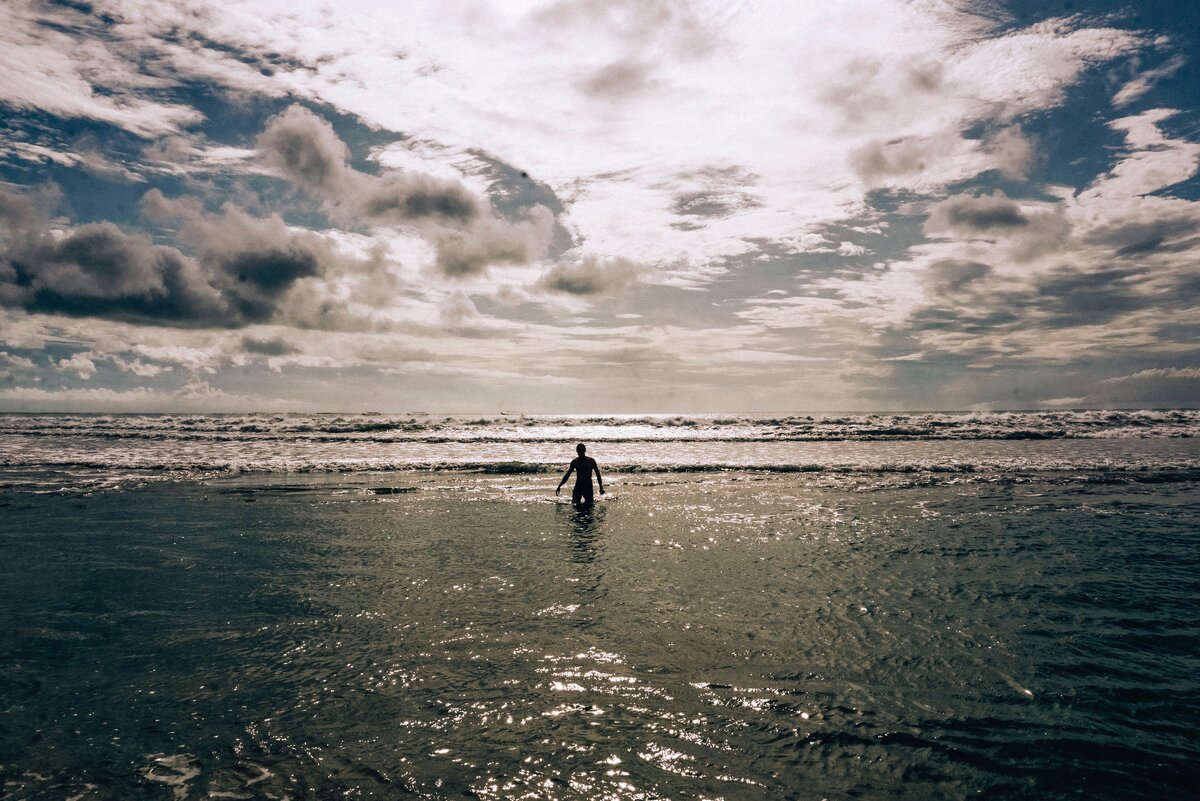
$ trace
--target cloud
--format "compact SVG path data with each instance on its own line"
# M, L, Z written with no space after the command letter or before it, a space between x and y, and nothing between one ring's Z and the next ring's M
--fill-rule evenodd
M716 167L711 166L681 174L678 179L690 189L673 194L671 210L675 215L708 218L724 218L744 210L762 207L762 202L757 196L745 190L757 183L759 176L738 166Z
M312 232L291 230L279 217L256 218L228 203L215 215L204 212L197 201L185 198L168 199L156 188L143 196L142 207L149 220L179 224L178 240L194 252L190 256L176 248L156 244L146 235L127 231L111 223L91 223L63 231L55 227L43 216L38 199L0 190L0 216L9 221L0 252L0 304L33 311L108 318L146 324L234 327L270 320L285 311L289 293L300 281L359 266L360 262L342 257L330 241Z
M1200 381L1200 367L1193 366L1180 368L1154 368L1143 370L1133 374L1104 379L1099 383L1111 385L1145 381L1155 379L1162 379L1188 381Z
M24 370L30 370L34 369L34 363L31 359L11 354L5 351L0 351L0 363L8 367L12 367Z
M91 378L95 373L97 369L89 354L85 353L78 353L68 358L63 358L56 364L59 370L67 372L74 372L82 379L86 380Z
M143 378L153 377L172 370L174 366L168 365L151 364L138 359L126 359L116 355L109 355L107 358L119 369L124 372L128 372Z
M952 182L965 180L990 170L996 170L1009 178L1022 179L1032 160L1032 146L1018 125L1007 126L982 139L966 137L964 124L929 135L870 140L849 153L849 164L868 188L910 189L925 192L932 192Z
M939 298L959 292L989 275L992 271L991 266L981 263L948 259L934 262L923 271L922 276L924 281Z
M106 41L108 24L82 11L64 7L49 11L39 3L17 0L0 4L0 76L0 102L19 109L38 109L57 116L92 119L118 126L145 138L174 132L201 119L199 112L185 105L150 99L150 90L160 88L164 83L140 69L137 62L112 49Z
M1142 71L1126 82L1122 86L1113 97L1112 102L1115 107L1123 107L1135 101L1145 95L1158 82L1172 76L1186 64L1186 60L1183 56L1176 54L1167 59L1163 64L1158 67Z
M653 66L635 59L620 59L598 69L579 83L581 90L588 94L612 101L623 100L642 93L654 85L652 77Z
M6 230L0 257L0 305L15 306L31 311L56 312L72 315L105 316L133 321L182 324L221 315L222 303L220 293L207 283L198 265L173 248L156 245L146 235L128 233L112 223L90 223L65 232L52 229L47 219L41 215L37 200L0 190L0 213L16 224Z
M1027 227L1030 221L1022 212L1019 206L1011 200L1000 190L995 190L990 196L957 195L933 206L925 226L926 233L935 233L948 231L972 233L984 232L995 229L1009 229Z
M411 172L389 172L378 176L356 170L348 164L349 151L328 122L302 106L294 105L270 120L256 143L263 161L319 199L332 219L347 225L414 225L435 247L437 269L449 278L476 275L497 264L524 264L544 255L553 237L555 224L552 211L541 205L527 206L521 219L510 221L495 216L486 204L460 181Z
M293 344L280 337L268 339L258 339L251 337L244 337L241 344L247 352L267 356L279 356L290 355L300 352Z
M621 289L636 281L640 272L638 266L630 260L618 257L602 258L589 255L568 263L558 263L539 278L535 287L544 290L581 296L596 295Z
M0 192L0 346L33 358L42 379L60 380L60 357L81 350L97 369L89 380L166 383L191 370L220 385L225 370L243 370L237 381L280 388L333 399L344 382L319 371L351 364L399 371L380 397L421 397L425 409L447 400L495 398L531 371L568 376L585 362L615 408L673 384L688 396L793 405L820 393L834 405L934 394L963 403L992 399L1006 369L1050 381L1054 395L1084 397L1091 387L1065 368L1087 364L1094 385L1104 376L1193 362L1200 228L1190 186L1198 151L1166 133L1166 108L1104 122L1167 77L1177 41L1117 28L1124 18L1073 16L1028 26L994 18L979 3L848 0L834 4L736 4L571 0L535 4L344 1L332 17L319 3L251 0L214 9L190 2L18 3L3 10L11 28L0 32L0 97L26 92L2 132L9 180L61 175L67 202L34 204L32 192ZM1091 68L1132 63L1133 72L1108 73L1115 107L1083 83ZM35 98L7 56L28 59ZM138 217L135 188L121 179L151 181ZM737 382L721 360L726 351L739 353ZM99 198L87 170L113 191Z
M331 242L313 232L290 229L278 216L256 218L228 203L216 214L204 213L196 202L188 199L168 199L155 188L143 197L142 208L149 219L179 223L178 240L193 249L210 282L221 294L230 314L240 324L265 322L273 318L289 289L301 279L321 276L340 260Z
M469 296L460 291L452 294L442 305L439 311L442 320L446 325L455 326L479 317L479 312L476 306Z
M1200 396L1200 367L1188 366L1184 367L1160 367L1144 369L1131 374L1120 375L1102 379L1087 386L1085 393L1077 397L1056 398L1040 401L1041 405L1053 407L1067 406L1084 408L1141 407L1195 407Z
M348 163L350 151L328 122L302 106L294 105L269 120L255 144L263 161L306 189L320 195L330 195L336 198L354 190L353 172Z
M929 207L929 215L922 227L922 232L929 237L943 237L952 243L971 243L977 247L983 242L992 242L996 250L988 257L1012 263L1024 263L1052 252L1061 252L1071 240L1072 226L1066 205L1062 202L1024 201L1018 203L998 189L986 195L965 194L953 195Z
M192 375L183 385L172 390L164 390L141 387L125 390L118 390L106 387L95 387L60 389L46 389L38 387L13 387L0 389L0 403L7 409L21 411L60 411L160 412L166 410L205 412L244 412L248 409L259 408L285 409L297 407L296 402L260 396L226 392Z

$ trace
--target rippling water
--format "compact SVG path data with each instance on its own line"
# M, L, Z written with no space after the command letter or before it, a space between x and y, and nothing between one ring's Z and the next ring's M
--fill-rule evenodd
M1136 472L614 472L609 499L584 512L554 501L552 475L419 471L222 477L65 495L16 481L0 495L0 654L0 781L9 799L398 798L760 799L765 798L1184 798L1196 791L1200 493L1193 477L1168 468Z

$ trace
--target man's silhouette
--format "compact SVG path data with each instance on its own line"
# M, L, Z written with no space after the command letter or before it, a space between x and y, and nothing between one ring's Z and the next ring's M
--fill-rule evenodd
M598 481L601 495L605 494L601 473L595 460L586 456L586 446L581 442L576 448L578 455L571 463L569 468L556 489L556 495L558 495L562 487L566 483L572 472L576 472L576 482L572 491L572 503L577 504L590 504L594 502L591 474L594 470Z

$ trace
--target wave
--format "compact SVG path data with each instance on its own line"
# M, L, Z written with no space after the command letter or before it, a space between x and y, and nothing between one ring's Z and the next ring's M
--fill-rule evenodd
M1136 411L1017 412L892 414L888 415L682 416L402 417L300 415L0 415L0 435L39 438L88 437L110 439L235 442L243 440L275 440L305 442L536 443L573 442L581 439L616 443L716 441L731 442L813 442L836 441L1124 439L1200 437L1200 410L1142 410Z
M603 467L605 475L632 475L662 473L754 473L777 474L971 474L1006 475L1072 472L1114 476L1169 474L1191 480L1200 478L1200 458L1170 462L1148 461L1115 468L1110 462L1079 459L1044 458L1025 460L991 460L938 462L917 460L901 462L835 464L814 462L782 464L739 462L609 464ZM369 460L290 463L280 460L261 461L105 459L62 458L50 460L0 459L0 469L39 469L134 470L147 473L234 475L260 473L295 474L320 473L474 473L488 475L559 475L564 468L561 462L546 463L501 461L428 461L424 462Z

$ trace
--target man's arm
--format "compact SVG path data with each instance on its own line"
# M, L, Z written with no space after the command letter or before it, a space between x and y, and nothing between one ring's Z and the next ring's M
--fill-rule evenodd
M563 485L565 484L572 473L576 468L575 460L574 462L573 460L556 489L554 494L558 495Z
M599 486L599 490L601 494L605 494L601 473L597 463L593 458L591 465L595 472L598 482Z

